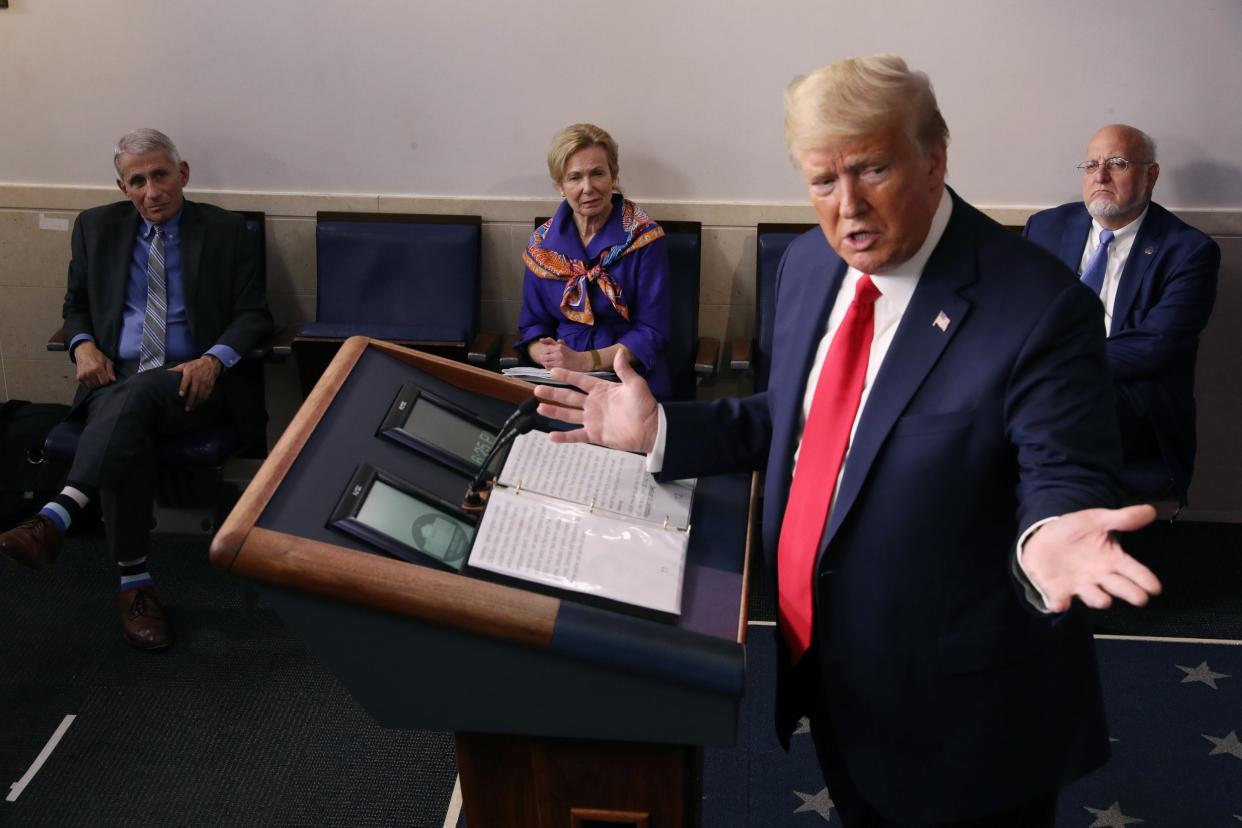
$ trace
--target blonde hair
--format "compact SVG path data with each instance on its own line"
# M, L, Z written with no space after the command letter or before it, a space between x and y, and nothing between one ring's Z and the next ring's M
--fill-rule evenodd
M620 193L620 187L616 182L619 176L619 154L618 145L608 132L594 124L586 123L579 123L567 126L557 132L552 141L547 158L548 171L553 181L558 184L562 181L568 161L575 153L592 146L600 146L604 149L610 173L614 181L614 189Z
M939 110L930 80L925 73L910 70L899 56L881 54L837 61L791 83L785 94L785 135L791 152L822 147L845 140L858 139L883 130L901 116L908 136L926 153L949 139L948 128Z

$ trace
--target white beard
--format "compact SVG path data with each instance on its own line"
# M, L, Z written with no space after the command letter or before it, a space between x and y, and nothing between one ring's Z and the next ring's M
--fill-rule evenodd
M1127 211L1129 207L1104 199L1096 199L1088 204L1087 208L1090 215L1097 218L1115 217L1120 215Z

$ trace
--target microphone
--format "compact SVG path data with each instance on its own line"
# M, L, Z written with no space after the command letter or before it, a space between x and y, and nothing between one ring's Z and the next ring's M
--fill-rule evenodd
M499 431L495 442L469 484L463 506L473 510L479 510L483 504L483 498L480 493L480 489L483 485L487 476L489 467L500 450L519 436L528 432L533 428L535 421L535 411L539 402L537 398L531 397L521 403L502 425Z
M519 404L515 410L504 422L497 433L498 440L513 424L519 417L533 415L539 403L538 399L532 396ZM488 459L484 462L483 467L486 468L491 458L490 452ZM495 447L492 448L494 453Z

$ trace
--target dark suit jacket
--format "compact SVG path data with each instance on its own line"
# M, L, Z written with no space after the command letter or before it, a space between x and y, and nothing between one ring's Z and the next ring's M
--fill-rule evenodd
M230 347L243 356L271 336L273 325L267 306L257 244L241 216L210 205L184 201L181 222L182 264L188 323L192 337L202 352L219 343ZM63 311L65 342L82 333L91 334L102 352L116 362L132 248L142 219L130 201L124 201L83 211L76 220L71 241L72 256ZM261 398L256 400L253 384L246 381L239 365L222 373L218 389L247 446L262 446L266 415ZM81 386L74 400L75 407L92 392Z
M1113 475L1120 453L1109 389L1096 381L1105 368L1102 309L1062 265L954 196L951 220L925 268L862 411L816 567L816 651L825 708L849 772L866 799L893 820L957 820L1013 807L1052 790L1107 758L1107 743L1093 647L1082 612L1040 616L1025 601L1012 572L1015 541L1032 522L1085 507L1114 505L1118 495ZM763 543L772 570L800 427L806 377L846 267L817 229L793 241L778 271L771 380L765 394L710 403L668 404L664 475L674 477L766 467ZM777 725L785 739L802 712L784 656L778 682ZM941 311L951 320L944 332L932 323Z
M1220 259L1219 247L1211 238L1183 222L1156 203L1151 203L1134 241L1119 284L1107 345L1109 368L1135 414L1150 421L1166 467L1183 502L1191 479L1196 448L1194 382L1196 357L1200 334L1208 321L1215 298ZM1024 235L1057 256L1077 272L1091 226L1091 217L1080 201L1034 214L1025 226Z

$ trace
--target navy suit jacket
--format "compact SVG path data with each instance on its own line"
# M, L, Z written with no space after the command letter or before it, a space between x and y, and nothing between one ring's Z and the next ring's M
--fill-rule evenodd
M1105 368L1102 308L1058 261L954 197L950 223L924 269L860 417L819 553L815 585L815 653L824 710L851 777L869 802L892 820L964 819L1017 806L1054 789L1106 759L1107 743L1093 647L1082 611L1040 616L1026 603L1012 570L1016 539L1035 521L1086 507L1114 505L1119 497L1114 477L1120 450L1109 389L1096 381ZM763 537L772 570L801 424L801 406L809 368L846 268L817 229L792 242L779 270L769 390L744 399L664 405L668 425L664 473L669 478L766 467ZM787 739L805 703L783 656L777 698L777 731ZM951 321L943 331L932 322L942 313Z
M1191 480L1196 448L1196 429L1194 391L1195 364L1200 334L1206 325L1214 303L1220 260L1219 246L1207 235L1188 225L1157 204L1151 203L1135 238L1118 287L1107 345L1108 363L1126 409L1151 423L1165 467L1183 503ZM1057 256L1075 272L1078 268L1093 220L1080 201L1036 213L1026 224L1024 235Z
M181 220L182 266L189 331L202 353L217 343L229 346L243 357L272 335L273 323L267 304L258 246L240 215L210 205L184 201ZM71 238L71 255L63 313L66 344L83 332L92 335L98 348L113 361L117 360L129 267L141 217L131 202L123 201L83 211L76 220ZM260 389L246 377L240 364L222 373L218 383L221 396L246 445L263 448L266 416ZM75 396L75 409L91 392L82 385Z

